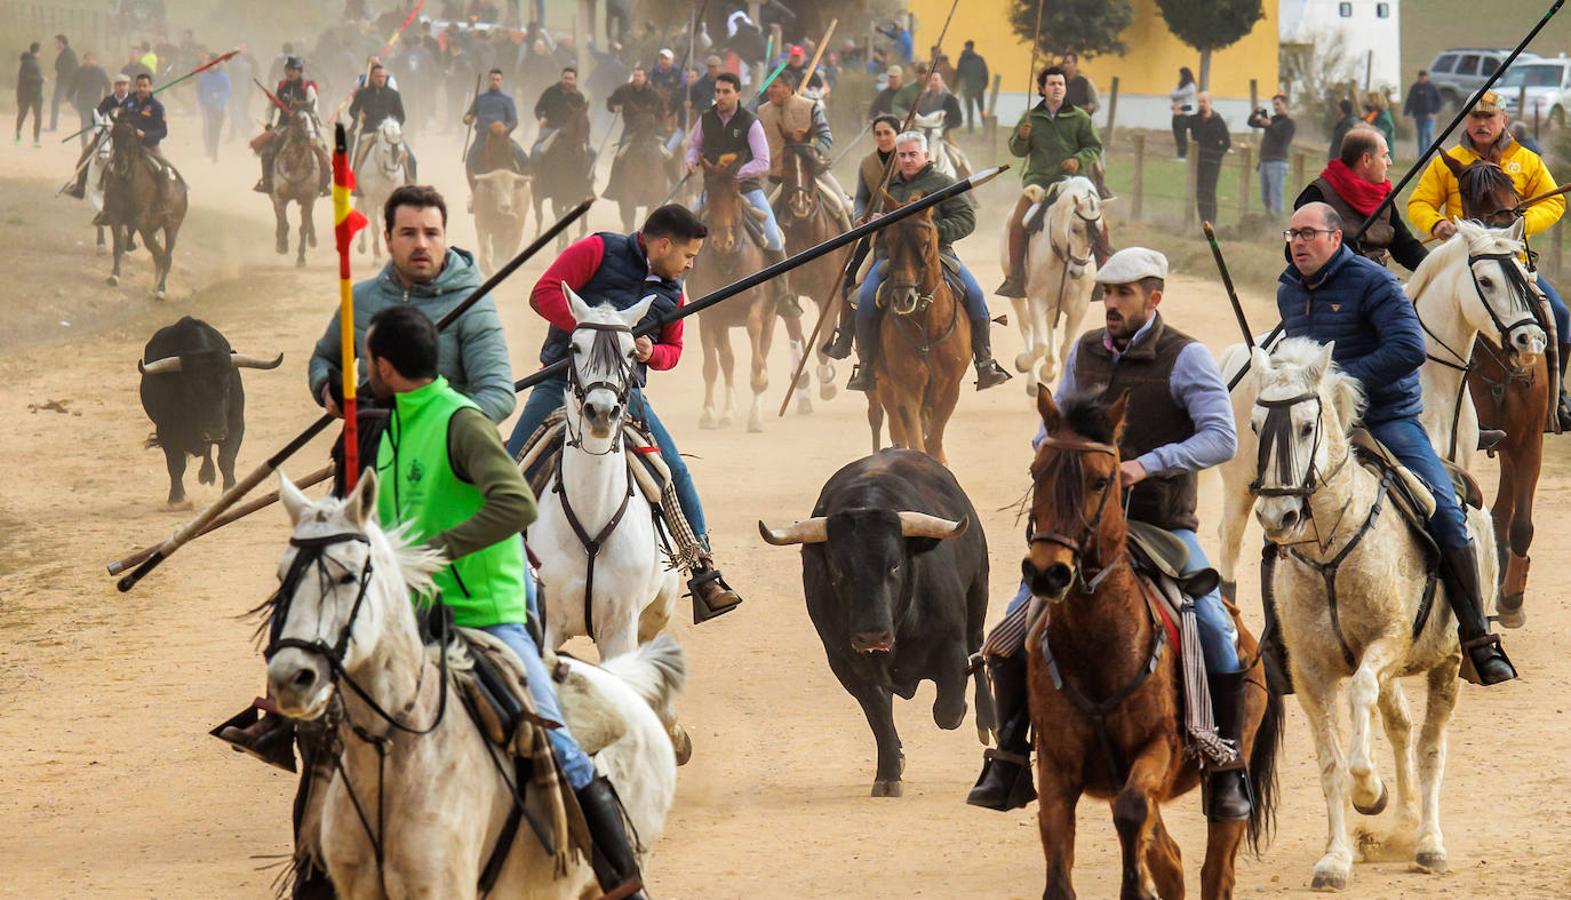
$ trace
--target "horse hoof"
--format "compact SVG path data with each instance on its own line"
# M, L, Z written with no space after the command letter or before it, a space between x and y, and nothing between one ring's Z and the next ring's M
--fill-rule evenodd
M762 421L750 418L747 427L747 433L764 433L764 427Z
M1318 892L1340 892L1346 890L1350 879L1346 874L1339 872L1323 872L1317 871L1312 880L1311 889Z
M719 419L716 427L720 429L729 429L734 423L734 418L728 415L727 416L723 416Z
M162 301L166 299L166 291L163 289L156 289L153 296L156 301Z
M1497 620L1501 627L1511 629L1517 629L1523 627L1526 621L1525 610L1523 605L1524 597L1520 594L1502 596L1499 606Z
M1427 874L1442 874L1448 871L1448 865L1444 851L1421 851L1416 855L1415 866L1418 871Z
M116 275L109 275L106 280L106 285L113 287L118 286L119 282L119 277Z
M1025 373L1029 371L1033 360L1031 354L1025 352L1017 353L1014 363L1018 373Z
M883 780L876 780L872 788L871 796L877 798L899 798L903 792L902 783L898 780L887 781Z
M675 754L675 761L678 766L684 766L690 761L692 754L692 742L690 736L682 726L678 725L673 726L672 737Z
M1389 799L1389 792L1385 783L1381 782L1379 795L1372 805L1366 807L1358 803L1357 799L1353 800L1354 809L1359 813L1366 816L1378 816L1386 809Z
M107 249L104 245L100 244L96 246L96 255L101 256L106 255Z
M304 269L307 265L306 261L303 257L297 259L296 265L297 269Z
M797 410L800 415L811 415L813 412L813 407L810 398L804 395L798 399Z
M701 430L715 430L720 427L714 416L708 412L704 412L701 416L698 424Z
M827 402L831 400L837 395L838 389L832 382L826 382L820 385L819 393L820 399Z
M183 498L178 500L171 499L166 502L166 509L173 511L187 511L193 509L193 502L188 498Z
M275 252L279 255L285 255L289 252L287 244L280 244L275 246Z

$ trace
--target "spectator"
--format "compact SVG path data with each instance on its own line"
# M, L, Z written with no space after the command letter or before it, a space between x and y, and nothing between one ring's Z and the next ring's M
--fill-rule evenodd
M215 164L218 160L218 149L223 133L224 118L232 90L230 78L223 66L214 66L199 74L197 86L198 103L203 119L203 133L205 150ZM209 52L203 62L211 62L217 56Z
M76 71L79 65L78 58L74 49L70 47L67 37L63 34L56 34L55 39L58 53L54 62L55 80L51 102L51 123L47 130L55 133L58 129L59 112L62 99L70 99Z
M1513 139L1524 148L1531 151L1535 154L1542 156L1542 151L1536 139L1529 133L1525 122L1518 121L1511 125L1510 130Z
M1059 66L1066 74L1066 101L1090 115L1094 116L1100 106L1099 99L1094 85L1088 77L1078 71L1078 53L1070 52L1065 54Z
M891 111L898 118L904 119L907 112L916 102L918 96L927 83L929 68L927 62L917 62L914 66L914 78L902 86L894 98Z
M942 75L945 84L955 84L957 80L955 68L947 54L943 53L940 47L934 46L929 54L929 59L935 60L933 69Z
M941 73L934 71L929 76L927 88L918 96L916 107L918 116L925 116L941 110L944 114L943 134L946 138L949 133L963 124L963 115L960 102L946 87L944 79Z
M1257 109L1248 120L1249 127L1263 129L1259 152L1258 168L1262 203L1273 218L1280 218L1284 211L1284 189L1288 168L1288 158L1296 127L1293 119L1288 116L1287 98L1280 93L1272 97L1272 109L1268 116L1266 108Z
M1386 138L1388 147L1395 147L1395 129L1394 120L1389 110L1387 98L1379 91L1371 90L1366 93L1363 105L1364 113L1363 122L1370 125L1381 132Z
M1344 98L1338 101L1338 107L1341 117L1333 127L1330 145L1328 151L1328 160L1340 157L1342 142L1348 132L1353 128L1361 124L1360 119L1354 115L1352 101Z
M705 60L706 70L704 75L692 83L690 98L695 117L708 109L714 103L714 89L716 77L722 72L722 59L716 55L711 55Z
M15 144L21 144L23 126L30 109L33 114L33 147L40 147L41 114L44 77L38 58L40 44L36 41L31 43L29 49L21 54L16 93L18 110L15 133Z
M144 73L152 77L153 73L151 69L142 62L143 52L139 47L133 46L130 50L128 62L121 68L120 73L129 77L133 83L137 76Z
M1230 137L1227 126L1220 116L1214 112L1210 92L1200 92L1195 96L1199 112L1190 119L1189 128L1190 134L1189 139L1195 145L1198 156L1198 169L1196 191L1198 212L1202 221L1216 223L1217 209L1216 191L1221 165L1230 145Z
M990 73L985 59L974 50L975 40L967 40L956 67L958 82L957 87L963 102L968 132L974 132L974 127L977 121L985 116L985 95L990 79Z
M881 115L889 115L893 114L894 101L903 88L903 70L899 65L889 67L886 73L886 87L877 94L870 105L867 117L869 121L877 119Z
M111 90L111 82L105 70L97 64L96 57L92 52L83 54L79 65L75 71L69 93L71 103L78 113L81 127L80 142L85 147L92 137L93 113L98 104Z
M1416 80L1410 88L1404 105L1403 114L1413 118L1415 127L1417 155L1421 157L1433 141L1433 118L1443 107L1443 101L1438 89L1430 80L1428 70L1419 70Z
M236 47L238 53L224 64L231 76L231 87L228 114L228 142L247 138L243 132L250 127L252 102L254 94L253 78L256 72L256 61L249 51L247 44L241 42Z
M892 46L890 51L893 55L893 63L908 64L912 61L914 50L912 33L897 21L891 21L889 25L874 28L881 35L890 39Z
M160 58L149 41L144 40L140 45L137 59L147 70L150 74L150 78L156 79L159 71L158 67ZM160 36L160 43L167 43L167 39Z
M1187 67L1181 67L1179 71L1179 81L1176 89L1170 93L1172 117L1172 130L1175 141L1176 158L1182 160L1187 158L1189 120L1195 113L1197 85L1191 70Z

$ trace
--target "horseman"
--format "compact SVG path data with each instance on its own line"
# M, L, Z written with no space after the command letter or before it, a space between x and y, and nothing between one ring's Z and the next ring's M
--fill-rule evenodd
M1127 391L1126 427L1119 439L1121 487L1128 490L1128 519L1157 526L1181 539L1189 551L1184 575L1211 568L1196 534L1199 472L1231 460L1237 445L1230 398L1217 363L1204 344L1168 325L1157 310L1163 299L1169 263L1162 253L1144 248L1127 248L1111 256L1095 277L1104 287L1105 326L1085 333L1069 353L1056 395L1061 398L1082 390L1103 390L1109 397ZM988 665L1002 724L997 749L987 752L982 775L966 800L970 804L1003 811L1025 805L1034 795L1028 761L1030 748L1024 647L1007 656L989 656ZM1239 660L1236 629L1216 587L1193 600L1218 736L1240 749L1245 715L1245 670ZM1247 820L1252 809L1242 757L1234 764L1209 770L1204 809L1210 822ZM1008 610L1014 614L1029 601L1032 589L1023 581ZM1046 437L1045 425L1038 433L1034 446Z
M883 176L895 154L896 141L901 123L891 114L881 114L873 120L872 129L876 148L864 157L859 165L854 207L855 225L864 224L871 216L873 203L884 183ZM835 359L846 359L850 354L855 333L855 314L850 302L851 293L856 287L856 275L872 246L872 241L865 239L856 244L852 258L847 266L842 292L842 306L835 333L821 349L822 354Z
M1328 163L1317 178L1300 193L1293 205L1295 210L1313 202L1323 202L1332 206L1345 222L1362 222L1381 205L1392 189L1387 173L1392 161L1384 134L1372 128L1361 126L1351 129L1343 139L1339 156ZM1354 253L1368 257L1383 266L1388 255L1410 272L1414 271L1429 252L1411 232L1392 204L1383 207L1380 217L1366 229L1362 238L1356 242L1349 237L1345 242Z
M690 174L697 171L701 160L716 166L724 156L734 157L737 167L733 174L738 182L742 198L759 216L766 264L773 265L785 259L784 238L773 209L766 197L758 179L771 171L773 158L769 139L759 118L740 105L740 79L734 73L722 72L716 79L714 104L700 116L688 136L687 167ZM780 310L788 313L794 307L800 316L800 310L784 276L772 280Z
M680 100L684 74L675 66L673 50L663 48L659 50L654 68L647 73L649 83L666 98L667 111L671 112Z
M134 128L139 142L145 155L154 169L157 188L157 208L162 209L167 193L167 186L174 171L160 149L160 143L168 134L164 105L153 95L152 78L144 72L136 75L134 92L126 98L117 119L130 122Z
M331 161L321 135L321 129L316 115L318 96L316 83L303 78L304 63L300 58L291 56L285 61L285 77L277 85L270 120L263 135L252 142L257 147L262 169L261 177L252 190L266 194L271 194L273 183L273 161L282 145L282 136L291 116L303 111L307 113L310 125L310 145L317 158L320 194L325 197L330 194Z
M781 73L766 89L767 102L760 107L756 115L763 128L770 151L770 181L777 186L781 183L781 166L787 144L804 143L811 146L813 155L813 170L820 196L830 204L838 219L849 220L844 191L828 167L834 140L822 102L796 93L794 77L787 71Z
M533 290L530 305L551 324L539 357L543 366L566 359L570 336L576 325L563 289L565 284L592 304L607 303L626 310L652 295L655 299L638 328L667 319L686 302L682 278L701 248L708 230L691 211L672 203L650 213L642 230L626 235L608 232L595 234L572 244L548 268ZM644 422L671 474L672 484L690 529L668 528L674 537L689 530L698 546L675 547L675 557L692 560L688 587L695 599L695 624L733 610L742 600L725 583L712 558L704 512L691 475L670 434L656 415L644 389L650 370L667 371L675 367L682 354L682 322L666 321L655 336L638 336L635 346L634 388L629 395L628 412ZM565 372L538 384L532 391L508 441L509 451L517 457L551 414L563 407L569 378Z
M465 160L466 175L470 189L474 188L476 176L488 171L485 151L487 134L505 134L513 169L520 173L529 172L530 157L511 135L518 128L519 120L513 98L503 91L503 74L499 68L489 70L487 89L475 97L463 118L465 125L473 125L479 137L472 145Z
M606 100L607 109L613 113L620 113L623 119L623 131L618 143L619 150L630 142L632 137L642 129L649 128L659 134L666 110L666 98L650 83L643 66L634 66L628 82L618 87Z
M1361 380L1368 402L1361 424L1428 487L1436 502L1427 526L1442 554L1440 569L1447 600L1456 617L1464 657L1463 675L1478 684L1490 685L1513 679L1517 674L1487 622L1475 554L1451 479L1418 419L1423 403L1418 371L1425 361L1425 340L1417 314L1400 284L1384 267L1354 252L1343 243L1344 221L1331 205L1316 202L1294 212L1287 235L1290 263L1279 280L1277 301L1287 337L1306 337L1322 343L1334 343L1333 359L1345 372ZM1262 568L1263 600L1266 618L1261 655L1285 677L1288 673L1270 586L1278 554L1267 552Z
M113 77L112 92L99 100L95 109L95 122L99 116L106 120L114 120L130 98L131 78L122 72ZM87 157L101 147L100 142L89 142L84 148L78 162L78 172L72 187L67 190L67 194L78 199L85 198L88 167L85 163Z
M925 116L940 111L945 114L941 133L947 142L950 132L964 125L964 115L958 98L946 88L942 73L935 71L929 75L926 89L917 96L916 109L918 116Z
M1008 142L1010 153L1026 160L1022 170L1022 183L1049 190L1057 181L1078 175L1090 177L1099 162L1103 148L1089 115L1066 101L1065 73L1056 65L1042 70L1036 79L1042 101L1022 116ZM994 293L1016 300L1025 297L1027 276L1025 259L1029 238L1024 217L1031 204L1027 196L1021 196L1007 222L1008 265L1004 281ZM1098 266L1108 259L1110 250L1105 226L1092 242Z
M588 99L577 87L577 69L571 65L561 71L559 82L548 87L543 91L533 109L539 128L537 139L530 151L532 159L538 160L548 139L567 124L572 117L588 109Z
M1501 95L1492 91L1482 94L1468 114L1467 125L1458 146L1440 151L1464 166L1481 159L1500 166L1523 198L1538 196L1556 188L1555 180L1541 157L1511 137ZM1444 241L1456 232L1455 220L1463 214L1459 181L1442 159L1435 158L1424 172L1408 203L1407 212L1416 227ZM1571 354L1571 313L1553 285L1538 271L1535 281L1552 308L1558 344L1561 390L1557 409L1562 430L1571 429L1571 402L1566 389L1567 362ZM1564 195L1557 195L1516 212L1524 219L1526 238L1545 232L1562 218L1567 206Z
M388 83L388 73L380 63L372 63L370 70L368 84L357 89L348 110L349 119L354 123L355 138L351 141L355 151L352 167L357 172L376 139L376 132L382 122L391 117L402 126L407 120L400 92ZM407 184L416 182L416 162L407 142L401 142Z
M979 283L954 253L953 243L969 235L976 227L975 211L962 194L938 204L932 221L937 231L939 253L946 267L957 274L965 285L964 302L971 327L972 350L977 377L977 390L983 390L1004 383L1012 377L992 359L990 344L990 319L985 297ZM875 249L875 261L860 289L855 327L860 363L846 386L848 390L868 391L875 387L879 324L878 293L888 262L886 248L880 243ZM891 179L888 191L895 201L902 204L919 196L928 196L955 184L954 180L938 172L929 161L927 139L921 132L910 131L899 135L896 140L897 173Z

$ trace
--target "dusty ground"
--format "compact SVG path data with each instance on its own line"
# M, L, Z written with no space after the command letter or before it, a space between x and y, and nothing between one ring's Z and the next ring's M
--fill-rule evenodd
M136 402L135 360L153 328L188 312L210 320L247 353L287 352L282 370L246 373L249 401L243 471L315 416L303 389L308 349L337 303L326 207L317 209L324 243L303 272L271 253L270 211L250 189L256 165L234 144L219 167L198 158L196 122L177 120L168 153L191 181L193 204L167 303L149 300L147 255L134 256L120 289L102 287L108 260L94 258L83 206L47 196L74 162L74 150L0 147L0 232L14 262L0 291L9 351L0 361L0 454L10 469L0 501L0 894L24 897L98 895L266 896L272 872L260 869L288 850L289 777L232 753L205 732L259 690L263 669L239 614L268 593L285 533L281 513L267 512L189 547L132 595L118 595L101 567L111 558L166 534L185 518L160 508L167 484L159 454L141 448L149 427ZM972 728L942 733L930 721L931 688L896 708L909 765L903 799L870 800L874 743L855 705L832 678L802 604L797 553L761 544L754 520L804 516L830 473L868 450L862 402L843 394L810 417L771 418L766 435L696 429L701 384L695 335L680 370L656 377L653 397L692 461L713 524L718 554L748 605L705 628L678 627L693 673L682 707L697 744L668 829L649 866L654 893L663 897L1036 896L1043 870L1032 810L1002 816L963 805L981 755ZM1565 808L1566 566L1568 477L1563 449L1555 445L1541 499L1529 628L1508 638L1524 680L1487 694L1469 687L1455 721L1445 802L1451 874L1423 877L1400 861L1361 864L1351 892L1361 897L1564 896L1571 892L1571 816ZM1009 505L1026 488L1026 441L1037 426L1020 381L982 395L967 390L950 430L950 456L992 539L995 619L1011 594L1021 548ZM1241 893L1303 893L1323 839L1324 812L1307 731L1291 703L1279 837L1262 858L1241 861ZM1164 309L1173 323L1218 347L1235 337L1232 314L1208 271L1178 271ZM1085 804L1075 874L1085 897L1116 892L1116 840L1105 806ZM518 371L530 370L543 330L525 300L544 258L522 270L498 295ZM1176 801L1166 813L1197 887L1204 829L1195 796ZM455 139L421 143L422 171L453 197L463 197ZM988 288L998 281L996 214L960 250ZM298 475L321 464L326 444L315 445L286 467ZM469 247L473 231L456 199L452 243ZM1202 492L1209 541L1219 485L1208 476ZM1261 329L1272 320L1264 297L1249 297L1250 316ZM772 407L786 378L784 353L776 348ZM1019 338L998 330L1000 358L1011 359ZM1245 588L1246 616L1258 623L1256 591ZM595 227L616 227L612 209L597 209ZM995 214L1009 194L1003 185L987 196ZM189 482L199 503L217 493ZM65 411L33 408L54 399Z

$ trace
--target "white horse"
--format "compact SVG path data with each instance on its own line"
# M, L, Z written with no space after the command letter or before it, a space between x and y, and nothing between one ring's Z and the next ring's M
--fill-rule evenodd
M1402 517L1380 507L1392 503L1379 477L1352 459L1347 429L1361 414L1364 396L1357 380L1340 372L1332 362L1332 346L1289 338L1269 357L1257 347L1251 356L1261 384L1250 426L1270 444L1258 481L1258 517L1269 539L1287 549L1274 568L1273 582L1281 630L1300 703L1313 730L1328 819L1326 851L1313 870L1313 889L1343 891L1351 881L1354 852L1345 821L1348 800L1363 815L1378 816L1387 806L1388 793L1370 748L1372 723L1377 704L1395 757L1396 808L1387 832L1374 838L1389 849L1412 848L1414 864L1427 873L1446 870L1439 802L1447 749L1446 728L1457 700L1461 652L1441 583L1437 587L1431 611L1415 639L1413 631L1426 585L1424 553ZM1482 510L1466 509L1482 585L1497 583L1492 522ZM1418 780L1414 778L1413 722L1399 676L1427 676L1426 711L1417 746ZM1351 731L1346 756L1340 741L1337 704L1350 677L1347 693ZM1494 604L1492 590L1485 601L1486 614Z
M607 304L592 307L567 287L568 302L577 327L572 334L565 408L566 435L559 466L541 494L538 519L529 528L527 539L542 561L540 575L546 596L545 647L555 649L571 637L583 635L593 638L604 660L627 654L665 629L679 595L678 573L662 560L650 505L632 478L623 444L623 426L633 382L633 328L653 302L651 297L622 312ZM598 550L592 555L586 545L597 541Z
M1531 315L1520 292L1532 282L1516 257L1522 252L1521 221L1514 228L1494 230L1466 220L1458 222L1458 234L1427 255L1407 287L1425 331L1429 357L1420 369L1423 403L1421 421L1441 458L1450 458L1454 422L1457 451L1451 461L1468 469L1478 440L1478 423L1470 395L1464 388L1465 367L1479 332L1490 333L1501 346L1510 347L1518 365L1530 365L1546 350L1547 338ZM1219 529L1222 550L1219 567L1225 595L1236 596L1237 563L1254 497L1247 488L1255 476L1257 438L1246 428L1259 386L1258 374L1251 370L1231 393L1238 434L1238 450L1233 459L1219 467L1224 486L1224 504ZM1250 356L1243 344L1235 344L1222 354L1222 370L1229 381Z
M355 207L373 223L380 221L384 203L393 191L407 182L406 156L401 127L396 119L390 117L383 120L375 132L364 136L361 140L372 142L355 174L360 195L355 201ZM369 227L361 231L357 250L363 255L366 251L368 233L372 244L374 259L379 259L381 252L381 228Z
M944 136L945 114L941 109L925 115L918 115L913 117L911 130L921 132L927 139L930 160L938 172L959 181L974 174L972 166L964 152L956 145L946 140ZM975 205L975 201L967 193L966 198Z
M108 116L94 110L92 136L89 145L95 148L87 164L84 197L97 214L104 210L104 191L101 178L112 156L113 148L108 134L112 123ZM96 225L96 253L103 256L108 250L105 235L105 225Z
M478 879L512 807L512 793L497 769L512 770L464 711L451 680L438 677L442 653L451 671L474 665L465 646L423 647L410 597L431 591L431 574L447 562L440 554L407 544L401 530L383 532L375 515L378 480L370 469L347 499L313 502L281 475L280 496L295 529L279 566L281 579L296 574L274 604L268 675L271 693L283 714L299 719L319 719L337 702L342 775L333 778L301 841L330 875L338 894L347 898L427 896L476 897ZM653 847L663 829L675 791L675 759L657 710L671 707L686 671L680 648L665 639L599 668L563 657L585 691L561 699L570 726L612 735L625 723L625 732L597 752L596 768L612 782L644 847ZM493 893L506 897L576 898L594 890L594 875L587 861L573 854L553 859L527 827L522 827L506 857ZM536 821L549 821L544 795L535 789L526 801ZM379 867L371 834L384 852ZM364 733L384 736L375 744L361 738Z
M517 173L507 168L500 168L476 176L473 194L473 212L477 237L477 255L483 273L494 273L499 262L504 264L515 255L522 239L531 202L531 176Z
M1055 386L1060 367L1080 335L1080 325L1087 308L1097 270L1093 248L1103 224L1102 201L1092 181L1078 175L1056 183L1056 193L1046 202L1049 190L1033 184L1025 187L1023 192L1033 205L1024 214L1027 220L1036 213L1036 204L1050 202L1043 228L1030 236L1026 259L1026 297L1011 299L1025 346L1014 362L1018 372L1029 373L1035 368L1035 377L1025 379L1028 393L1035 398L1037 383ZM1002 245L1003 266L1008 269L1007 222ZM1055 350L1055 335L1062 324L1062 346Z

